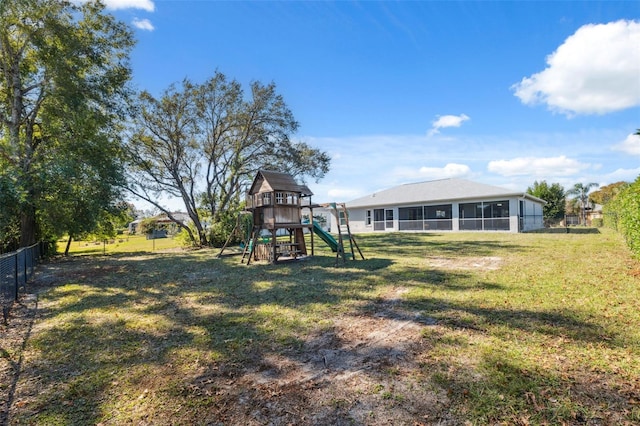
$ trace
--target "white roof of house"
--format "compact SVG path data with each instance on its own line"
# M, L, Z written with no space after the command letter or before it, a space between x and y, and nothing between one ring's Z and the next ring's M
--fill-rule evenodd
M503 188L479 183L463 179L450 178L446 179L406 184L383 190L345 203L349 208L396 205L406 205L418 203L432 203L456 201L470 199L491 199L513 197L523 197L546 205L545 201L526 193L518 192Z

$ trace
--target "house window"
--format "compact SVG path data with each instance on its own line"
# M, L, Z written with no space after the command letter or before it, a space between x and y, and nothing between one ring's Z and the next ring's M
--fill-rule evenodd
M423 207L421 206L419 207L411 207L399 208L398 211L399 220L411 221L418 220L423 220Z
M370 210L366 210L366 217L365 222L366 226L371 226L372 222L372 211Z
M339 224L340 226L344 226L347 224L346 221L346 216L344 211L339 211Z
M388 229L392 229L394 225L393 226L394 217L393 210L389 209L388 208L385 212L385 228Z
M262 205L270 205L271 203L271 193L266 192L268 193L262 193Z
M452 208L451 203L446 205L425 206L426 219L431 219L435 220L440 219L451 219L452 215Z
M459 220L461 230L510 230L509 215L509 200L503 201L473 203L463 203L459 205Z
M404 207L398 209L398 218L399 222L398 224L399 230L404 231L408 231L423 230L423 222L424 210L422 206L417 207Z
M500 218L509 217L509 203L506 199L505 201L500 201L487 203L483 203L484 211L484 218Z
M425 206L425 213L424 230L452 230L452 205L450 204L443 205Z
M385 216L384 209L374 209L373 212L373 221L374 231L378 231L386 229L385 228Z
M276 192L276 204L284 204L285 200L285 194L282 192Z
M509 222L509 203L508 199L503 201L484 203L483 208L483 216L484 221L483 225L485 230L509 230L510 225Z
M459 206L459 226L461 230L482 230L482 203L461 203Z

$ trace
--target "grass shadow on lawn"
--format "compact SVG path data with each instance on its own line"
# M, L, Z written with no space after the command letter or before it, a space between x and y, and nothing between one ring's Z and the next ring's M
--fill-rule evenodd
M420 257L427 253L434 255L454 255L459 257L495 255L496 251L503 251L507 250L513 252L527 249L527 247L513 242L508 233L500 233L492 234L492 238L487 238L485 233L454 233L445 235L436 233L394 233L358 235L358 243L366 257L368 252L373 252L382 257L387 257L394 259L398 257Z
M171 420L163 416L156 420L181 423L229 421L313 424L331 424L349 419L365 424L368 420L353 414L379 404L378 414L407 420L421 411L443 419L453 406L487 423L497 422L514 409L540 423L595 416L579 406L571 413L571 390L585 392L586 381L531 367L523 355L502 346L474 351L464 347L473 335L488 340L565 339L571 344L621 348L617 333L605 325L589 321L570 308L556 309L499 308L467 295L491 293L512 297L511 289L482 272L432 269L424 261L425 253L448 251L455 256L484 256L523 251L527 248L510 240L511 236L496 235L491 239L481 235L447 241L429 236L402 235L400 247L396 236L358 238L368 260L336 266L333 254L279 265L240 265L237 257L214 259L216 251L171 254L119 255L75 258L62 267L53 264L57 285L43 295L38 328L30 343L31 354L24 374L26 381L17 402L24 404L19 421L38 424L144 423L173 412ZM347 334L353 324L374 328L385 321L414 330L435 330L410 346L393 346L382 338L349 343ZM330 395L346 382L327 379L357 375L372 386L362 394L337 397L329 408L304 399L310 389ZM619 408L624 406L603 374L593 374L602 383L591 390ZM479 360L475 365L456 364L458 352L473 353ZM448 396L435 398L424 378L430 377ZM431 354L451 346L443 365ZM302 365L303 376L287 382L290 372ZM406 378L397 372L398 364L410 374ZM381 383L386 392L372 390ZM370 406L358 402L369 398ZM179 410L189 414L181 420ZM401 329L389 329L390 336ZM487 404L477 404L486 396Z
M580 319L578 312L566 308L562 312L556 311L539 311L527 309L501 309L494 307L486 307L470 303L458 303L443 299L422 297L423 298L413 298L407 303L412 309L419 310L423 315L436 319L439 324L455 329L467 329L485 333L501 334L495 331L496 327L509 330L515 330L554 337L559 337L578 342L591 343L613 348L619 347L623 344L618 338L618 333L598 324Z
M168 378L164 382L166 393L182 395L184 382L177 366L191 357L200 358L207 375L218 383L238 374L238 365L247 362L260 365L267 363L263 356L271 353L286 354L305 345L299 337L314 327L328 306L336 306L347 299L357 298L357 289L372 286L369 282L347 289L352 280L357 280L366 270L325 268L326 259L286 266L259 265L252 268L187 256L179 259L153 256L139 259L110 257L97 259L78 258L60 270L56 280L60 284L49 291L38 318L48 325L31 340L31 347L40 355L26 375L38 378L40 390L30 396L34 400L25 416L37 416L39 422L54 422L67 424L94 423L104 416L103 400L109 398L119 384L127 398L127 389L143 387L149 371L164 372ZM372 269L379 269L384 261L371 261ZM313 271L315 283L306 280Z
M637 396L632 387L612 385L619 379L612 373L597 371L568 372L555 371L544 365L533 365L515 348L480 348L477 364L472 366L454 362L445 368L429 365L432 379L446 390L454 404L466 407L465 412L479 424L503 423L506 413L513 413L509 423L521 424L632 424L630 419L640 420L640 410L634 409L633 402Z
M567 227L544 228L526 232L533 234L578 234L599 234L602 232L597 228L593 227L577 226L571 226Z

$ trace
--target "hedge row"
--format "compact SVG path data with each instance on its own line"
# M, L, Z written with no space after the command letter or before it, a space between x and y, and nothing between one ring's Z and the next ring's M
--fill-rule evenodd
M605 226L606 225L617 230L624 236L627 243L636 256L640 258L640 175L636 181L625 188L608 203L604 207Z

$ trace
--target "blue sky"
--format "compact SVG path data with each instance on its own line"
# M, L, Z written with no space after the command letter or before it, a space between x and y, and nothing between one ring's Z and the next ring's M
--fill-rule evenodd
M607 184L622 180L633 181L640 173L640 138L632 135L640 126L640 1L455 2L409 1L391 2L219 1L106 0L111 12L134 28L138 42L132 54L135 87L158 95L172 83L186 78L201 82L218 70L246 85L253 80L275 83L301 126L296 138L331 154L331 170L321 182L308 182L317 202L346 201L399 184L451 177L460 177L524 192L535 180L561 184L567 189L577 182Z

